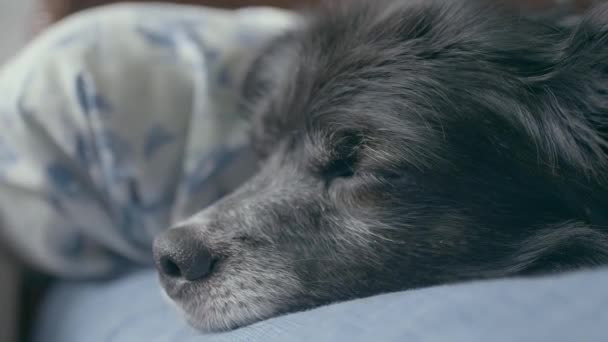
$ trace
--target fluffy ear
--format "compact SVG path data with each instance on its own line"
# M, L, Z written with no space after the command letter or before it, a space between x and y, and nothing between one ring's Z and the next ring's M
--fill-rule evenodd
M285 110L276 102L280 103L294 86L296 69L297 54L299 46L296 36L300 31L293 30L276 37L258 48L243 65L240 73L241 77L239 82L240 98L240 112L251 122L250 132L251 146L259 158L265 158L275 146L275 142L284 132L283 128L286 119Z
M256 49L252 53L243 64L239 74L240 76L238 80L241 102L243 112L249 114L254 110L253 108L260 98L266 95L275 88L280 86L292 73L289 71L291 62L294 59L289 56L294 53L295 31L288 31L263 43Z

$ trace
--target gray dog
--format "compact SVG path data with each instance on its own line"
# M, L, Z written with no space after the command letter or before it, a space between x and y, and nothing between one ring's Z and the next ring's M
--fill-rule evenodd
M608 10L597 7L574 26L565 27L530 19L471 1L334 1L305 16L305 24L270 43L252 64L242 89L252 121L252 138L262 162L259 172L232 194L155 240L155 256L163 287L196 328L207 331L229 330L280 314L358 297L463 280L554 272L608 263Z

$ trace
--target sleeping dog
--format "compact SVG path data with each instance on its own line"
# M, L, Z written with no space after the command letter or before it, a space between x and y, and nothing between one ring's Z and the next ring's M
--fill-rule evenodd
M471 1L355 0L330 2L304 16L303 25L269 43L251 64L243 85L243 97L252 122L252 141L261 162L259 172L233 193L156 239L155 256L163 288L195 327L208 332L232 329L280 314L374 294L466 280L556 272L608 264L608 7L598 7L572 26L523 18L508 11Z

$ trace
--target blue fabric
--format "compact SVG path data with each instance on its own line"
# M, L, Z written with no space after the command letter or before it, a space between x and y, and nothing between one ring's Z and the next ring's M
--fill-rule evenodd
M608 341L608 269L604 269L536 279L512 279L437 287L383 295L328 306L305 312L279 317L231 332L209 335L201 335L187 327L177 315L175 310L161 298L153 271L146 271L107 283L63 283L55 287L42 310L33 342L195 342L213 342L254 341L267 342L303 341L364 342L374 341L399 342L522 342L603 342Z

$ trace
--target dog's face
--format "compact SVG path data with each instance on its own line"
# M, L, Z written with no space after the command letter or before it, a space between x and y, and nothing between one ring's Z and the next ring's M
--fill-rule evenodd
M551 43L538 40L533 34L549 34L536 27L506 32L503 26L512 22L478 12L474 8L439 3L390 1L331 8L328 13L311 19L306 28L279 39L268 47L254 63L245 83L245 94L253 123L253 139L261 161L259 172L235 192L181 224L157 240L155 248L163 286L195 327L210 331L231 329L279 314L349 298L464 279L512 274L532 270L543 255L538 231L576 218L577 213L561 199L547 165L573 164L568 155L538 154L544 135L533 133L535 114L545 110L554 93L541 93L548 84L538 79ZM549 32L555 38L564 32L557 30Z

